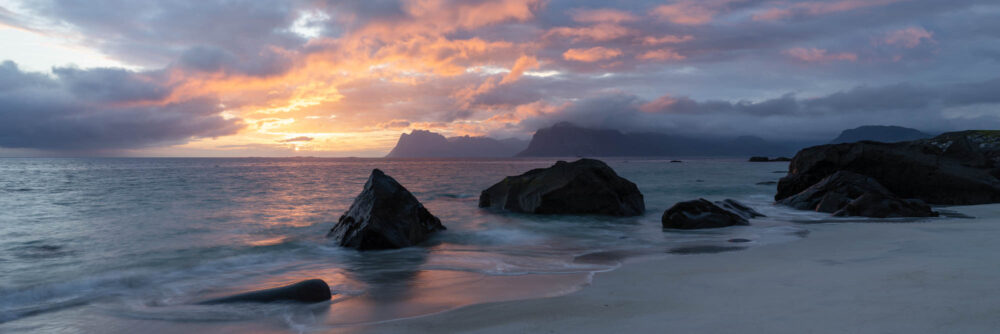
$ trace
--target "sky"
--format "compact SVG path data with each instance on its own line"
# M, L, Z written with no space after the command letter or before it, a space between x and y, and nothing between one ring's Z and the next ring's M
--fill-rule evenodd
M382 156L392 148L401 133L423 128L449 136L469 135L528 139L535 130L565 120L582 126L694 136L736 137L750 134L770 140L828 140L844 129L865 125L902 125L932 133L968 129L1000 129L1000 3L995 0L699 0L651 1L468 0L264 1L0 0L0 155L225 156Z

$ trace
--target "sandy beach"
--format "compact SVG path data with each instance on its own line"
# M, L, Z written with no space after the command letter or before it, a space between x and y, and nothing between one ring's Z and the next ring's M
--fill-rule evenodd
M1000 242L1000 204L949 208L977 219L943 219L917 223L850 223L804 225L811 233L803 240L724 253L688 255L628 263L614 271L597 274L591 285L578 292L559 297L478 305L426 317L389 322L361 328L343 329L350 332L383 333L413 332L420 333L664 333L990 333L1000 328L1000 294L995 285L1000 279Z

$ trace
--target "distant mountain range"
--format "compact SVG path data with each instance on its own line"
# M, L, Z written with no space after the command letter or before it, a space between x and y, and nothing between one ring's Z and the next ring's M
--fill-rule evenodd
M386 157L391 158L420 158L424 157L433 158L456 157L511 157L523 150L527 145L526 141L513 138L500 140L492 138L464 136L447 138L439 134L424 130L413 130L410 134L402 133L396 145Z
M760 155L767 156L791 155L802 146L790 144L772 143L758 137L746 136L731 138L693 138L660 133L624 133L617 130L584 128L563 121L551 127L537 130L526 149L516 155L523 157L558 156L740 156Z
M500 140L487 137L447 137L427 130L415 130L408 134L402 133L396 146L386 157L394 158L487 157L567 157L578 156L601 157L626 156L680 156L790 156L802 148L820 144L820 142L771 142L758 137L746 136L725 138L713 137L700 138L648 132L642 133L625 133L617 130L584 128L565 121L546 128L538 129L529 142L513 138ZM832 143L841 143L868 140L884 142L897 142L933 137L918 130L896 126L873 126L869 125L843 131Z
M883 142L889 143L894 142L908 141L933 137L933 136L915 129L897 126L886 126L868 125L852 129L844 130L838 137L831 141L832 144L857 142L865 140Z

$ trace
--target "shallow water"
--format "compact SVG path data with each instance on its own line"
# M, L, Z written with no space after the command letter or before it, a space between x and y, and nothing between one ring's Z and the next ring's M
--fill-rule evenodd
M0 318L0 328L7 332L63 331L68 332L177 332L190 330L284 332L320 331L430 314L478 303L561 295L584 287L595 273L616 268L623 259L646 256L690 256L702 250L729 251L805 237L804 226L791 222L824 219L823 215L772 206L773 186L756 183L777 180L788 163L753 163L721 159L696 159L678 163L654 159L605 159L621 175L635 182L645 196L647 215L627 218L503 214L477 209L478 193L506 176L553 164L554 159L520 160L244 159L0 159ZM405 186L449 229L422 246L399 250L364 252L341 249L324 236L358 193L372 168L380 168ZM700 197L712 200L735 198L768 215L749 226L690 232L661 230L659 216L673 203ZM191 305L198 301L222 295L285 284L308 278L323 278L335 293L332 302L312 305ZM751 241L730 244L735 237Z

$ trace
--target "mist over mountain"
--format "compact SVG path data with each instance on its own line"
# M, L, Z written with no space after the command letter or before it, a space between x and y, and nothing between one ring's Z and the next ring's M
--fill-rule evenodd
M747 136L724 138L698 138L659 133L624 133L618 130L585 128L566 122L561 122L550 127L537 130L527 148L516 156L525 157L552 156L748 156L755 155L772 156L791 155L800 149L813 143L771 142L758 137Z
M857 142L865 140L883 142L889 143L929 138L933 136L915 129L898 126L867 125L856 128L842 131L840 135L831 141L832 144Z
M413 130L410 134L402 133L395 147L385 157L390 158L418 158L471 157L510 157L527 147L527 142L513 138L500 140L487 137L479 137L463 136L447 138L440 134L425 130Z

